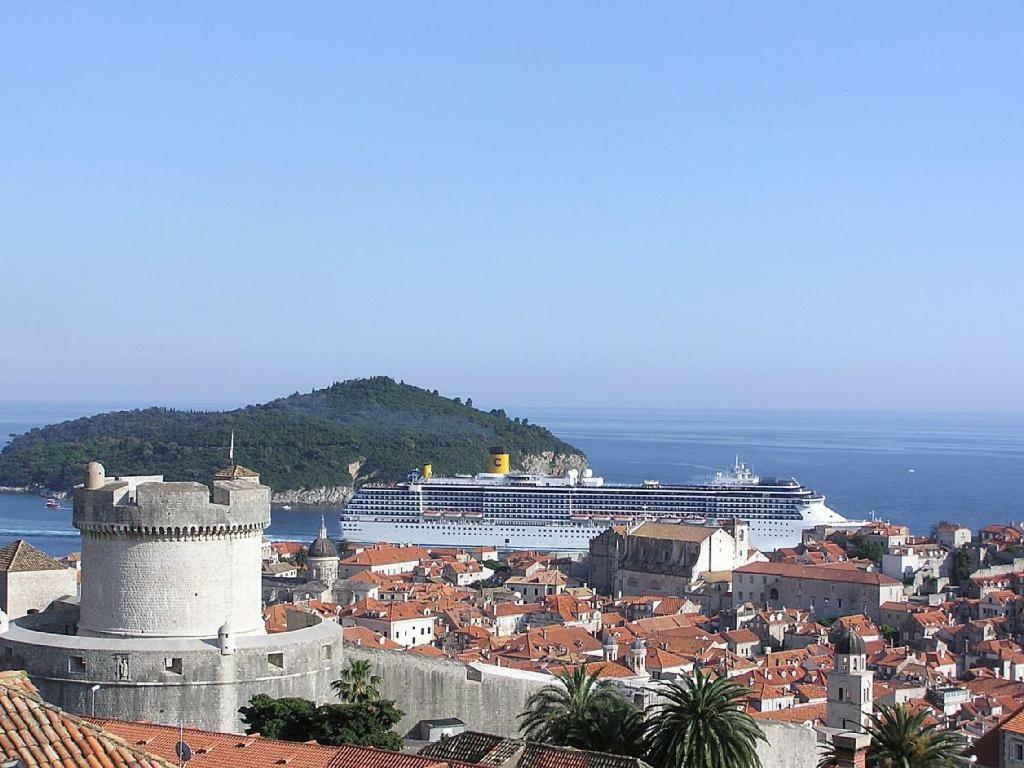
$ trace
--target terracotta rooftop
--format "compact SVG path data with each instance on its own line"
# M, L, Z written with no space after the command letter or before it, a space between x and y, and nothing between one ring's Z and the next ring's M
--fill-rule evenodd
M690 542L702 542L716 532L717 528L682 524L670 524L646 522L630 532L631 536Z
M831 581L869 585L898 585L900 582L881 573L869 573L843 563L831 565L805 565L790 563L758 562L736 568L734 573L765 575L821 581Z
M65 570L68 566L56 559L51 557L33 546L23 539L19 539L3 547L0 551L0 572L23 572L53 570Z
M237 735L185 728L184 739L193 750L193 758L189 762L190 768L274 768L281 766L291 768L448 768L445 762L403 753L351 745L325 746L314 743L289 742L266 739L256 735ZM95 720L105 729L121 737L126 741L177 764L175 746L179 739L178 727L113 720Z
M4 760L19 760L27 768L50 766L54 768L173 768L172 764L137 746L132 745L83 718L71 715L45 702L24 688L16 676L6 676L0 680L0 754Z
M405 547L389 546L373 546L358 553L345 558L339 562L343 565L365 565L369 566L382 565L391 565L399 563L417 562L430 559L429 553L423 548L412 546Z
M343 641L347 643L377 647L394 650L401 650L405 647L391 640L380 634L366 627L356 625L354 626L348 626L343 628Z
M474 765L508 768L640 768L646 764L636 758L557 747L527 742L479 732L469 731L432 743L420 750L420 755L441 760L451 760Z

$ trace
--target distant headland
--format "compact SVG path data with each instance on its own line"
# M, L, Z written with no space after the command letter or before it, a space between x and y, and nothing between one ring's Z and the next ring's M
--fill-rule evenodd
M229 435L236 434L235 458L242 464L256 467L275 490L275 502L330 504L344 502L356 487L368 481L401 480L409 469L429 461L442 474L478 471L493 444L509 447L514 467L556 473L586 465L584 454L543 427L507 416L503 410L481 411L471 401L445 397L438 393L381 376L335 383L325 388L228 411L200 411L153 408L111 412L34 429L14 438L0 454L0 486L25 489L43 488L61 492L80 481L82 468L90 459L102 462L109 473L161 473L174 480L206 481L226 460Z

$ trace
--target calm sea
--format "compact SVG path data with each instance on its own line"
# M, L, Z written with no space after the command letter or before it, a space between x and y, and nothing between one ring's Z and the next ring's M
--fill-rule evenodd
M594 472L614 482L636 482L645 479L679 482L701 480L717 469L728 469L737 455L762 476L791 476L826 495L829 505L850 518L869 517L872 512L925 533L936 520L952 519L977 528L987 523L1024 519L1024 499L1019 484L1024 478L1024 415L770 412L534 408L517 410L586 452ZM77 550L78 534L70 525L71 509L47 510L39 496L0 493L0 543L22 536L54 555ZM10 433L131 404L101 404L13 405L0 403L0 444L6 443ZM313 539L323 511L330 520L337 510L275 510L269 536L280 539Z

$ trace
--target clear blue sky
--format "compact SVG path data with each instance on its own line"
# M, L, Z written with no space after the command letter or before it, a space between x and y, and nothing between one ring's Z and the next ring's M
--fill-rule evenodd
M121 3L44 3L0 7L0 338L0 400L256 401L354 376L384 373L485 404L976 410L1024 410L1024 97L1024 6L1019 3L509 3Z

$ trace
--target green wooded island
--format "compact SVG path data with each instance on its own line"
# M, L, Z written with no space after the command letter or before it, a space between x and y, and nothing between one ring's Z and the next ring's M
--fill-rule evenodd
M208 481L212 473L226 464L229 435L235 433L235 461L257 470L275 492L275 500L334 504L345 499L354 488L368 481L395 481L403 479L409 470L429 461L437 474L474 473L482 470L490 446L501 445L510 449L515 468L559 473L568 468L586 466L582 452L526 419L509 418L502 409L483 411L473 407L471 399L450 398L382 376L335 383L329 387L228 411L193 411L157 407L106 413L37 428L14 438L0 454L0 487L66 490L81 481L84 464L94 459L104 464L108 474L164 474L168 480Z

